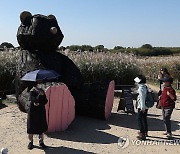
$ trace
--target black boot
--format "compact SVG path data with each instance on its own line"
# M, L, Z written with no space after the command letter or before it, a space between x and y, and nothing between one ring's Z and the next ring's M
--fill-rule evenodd
M145 133L138 133L137 139L142 140L146 140L146 137Z
M48 147L44 144L43 140L40 140L39 142L39 146L44 149Z
M28 148L30 150L32 150L34 147L32 140L30 143L29 141Z

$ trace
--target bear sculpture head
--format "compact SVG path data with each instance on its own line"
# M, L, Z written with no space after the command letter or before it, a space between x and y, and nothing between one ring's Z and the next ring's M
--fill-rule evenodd
M26 11L25 11L20 14L20 18L21 24L18 29L17 35L17 39L20 46L24 49L30 51L37 51L35 50L42 51L52 51L56 50L59 45L60 45L62 41L64 36L62 33L55 16L54 15L50 15L46 16L40 14L32 15L30 12Z

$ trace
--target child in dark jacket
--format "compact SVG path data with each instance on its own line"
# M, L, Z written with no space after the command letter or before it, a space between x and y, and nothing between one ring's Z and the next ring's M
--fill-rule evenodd
M163 78L162 80L164 88L160 97L160 105L162 109L163 120L165 125L166 132L162 134L167 135L168 138L171 138L172 137L171 126L171 120L170 122L172 112L173 112L174 107L175 109L176 93L174 89L173 89L171 85L172 81L172 79L170 78Z

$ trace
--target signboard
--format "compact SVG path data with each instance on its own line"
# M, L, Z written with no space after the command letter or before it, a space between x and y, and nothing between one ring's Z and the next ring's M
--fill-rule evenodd
M134 109L133 100L132 92L130 87L124 87L123 92L124 90L124 96L126 107L128 113L134 113Z

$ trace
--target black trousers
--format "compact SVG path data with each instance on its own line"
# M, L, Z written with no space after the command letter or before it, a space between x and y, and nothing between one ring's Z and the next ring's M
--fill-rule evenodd
M139 108L138 110L137 118L138 126L138 127L140 131L140 133L147 133L148 131L147 115L148 110L146 108L145 112L142 112Z

